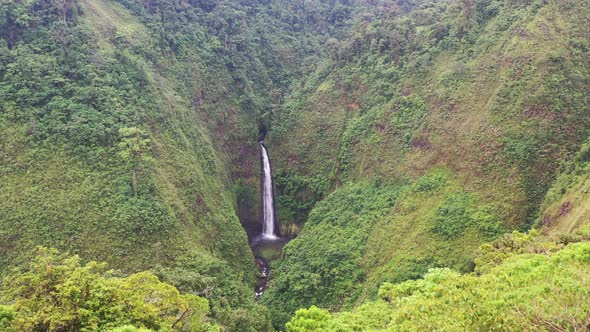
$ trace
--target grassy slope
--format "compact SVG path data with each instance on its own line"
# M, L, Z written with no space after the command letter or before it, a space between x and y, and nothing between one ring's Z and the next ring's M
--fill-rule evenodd
M585 174L581 175L577 183L571 186L570 190L558 201L552 204L545 210L544 215L547 219L544 220L548 223L547 227L550 233L563 234L569 234L586 224L590 223L590 197L588 188L590 188L590 179L588 171L586 169Z
M254 260L248 247L247 238L236 214L235 197L230 180L228 162L214 146L200 116L182 95L170 71L175 68L172 62L162 57L157 70L152 62L131 50L138 45L154 45L148 30L120 4L106 1L81 1L82 14L79 25L91 32L96 42L92 66L104 66L111 62L118 46L112 44L114 33L129 44L125 56L139 64L146 78L156 114L147 112L145 127L151 143L151 161L138 172L138 196L134 197L130 190L130 172L118 156L115 148L96 148L91 156L82 154L68 143L36 143L27 133L27 127L1 119L0 124L1 197L0 208L2 254L0 258L0 267L24 265L35 245L44 245L79 253L82 258L107 261L114 268L129 272L154 268L167 279L186 291L199 291L212 286L215 301L223 300L225 309L254 305L251 291L256 275ZM258 318L259 330L266 322Z
M153 198L161 201L165 207L165 213L175 225L174 236L167 234L160 239L179 241L170 250L179 244L202 249L223 246L227 241L238 248L247 246L245 235L241 229L234 212L234 198L229 188L227 168L216 151L198 119L183 100L174 91L174 82L166 80L144 61L144 69L150 81L162 122L151 124L150 137L153 141L154 167L139 175L149 177L145 182L153 182L157 191ZM5 166L14 172L5 172L4 212L13 204L11 216L17 220L37 220L51 230L49 223L65 224L81 220L77 227L88 228L88 234L98 230L94 237L97 252L106 247L98 238L102 233L99 229L110 232L109 222L116 222L112 209L116 209L117 203L117 190L126 185L128 174L118 159L107 151L101 151L107 159L101 164L87 165L70 146L32 146L25 135L25 127L8 126L5 122L2 142L8 146L2 151L6 156L5 160L18 162ZM148 39L146 30L121 6L111 2L91 1L82 3L86 14L82 18L84 25L95 31L99 46L98 53L106 57L113 48L101 34L105 27L115 28L131 40ZM123 245L143 251L156 243L149 243L136 247L138 243L125 244L113 234L112 238L104 243L119 242ZM154 255L131 255L139 260L151 260L158 261L156 253L162 248L152 248ZM79 245L91 248L95 245L84 245L85 238L92 240L94 236L79 236ZM212 234L226 230L232 235L222 240L223 234ZM248 256L236 265L248 266ZM18 213L26 214L31 217L17 217ZM93 257L105 258L107 252ZM156 237L137 240L156 240ZM183 240L175 236L187 236ZM40 216L33 217L37 210ZM67 236L56 231L56 235ZM215 227L216 223L225 227ZM49 209L45 205L54 205Z
M274 161L278 168L309 176L320 175L335 182L380 176L398 179L420 176L433 166L442 165L451 168L470 190L485 192L485 199L499 205L498 211L507 223L514 226L523 222L527 206L525 188L519 188L519 166L505 155L504 138L512 131L525 135L536 129L541 129L545 135L565 136L566 143L580 144L580 131L586 124L581 109L542 109L531 112L531 105L548 108L557 106L548 103L545 94L557 97L568 90L548 91L544 81L561 71L578 79L586 63L576 63L582 54L571 46L570 40L583 37L585 32L580 29L581 14L576 21L565 19L579 7L568 9L551 3L535 13L522 9L508 9L476 33L482 39L455 52L434 52L434 59L419 73L405 72L378 56L324 71L307 81L301 97L296 93L287 104L285 114L279 116L276 126L287 127L287 132L280 131L274 137L281 156ZM374 100L380 96L402 94L421 98L427 105L426 118L416 121L414 132L404 132L389 122L396 110L395 102ZM567 146L553 147L550 139L543 137L542 146L544 159L558 158L573 150ZM538 169L539 180L546 184L551 182L555 164L550 164L551 170ZM513 88L517 91L507 106L503 104L500 91ZM455 82L446 78L453 75L459 62L466 74ZM549 58L557 53L564 57L564 67L554 66ZM517 16L517 20L507 27L499 27L507 15ZM559 127L563 121L578 131L564 133ZM527 26L525 36L514 33L514 27ZM389 83L386 93L376 91L382 82ZM573 112L582 123L572 123ZM578 94L583 87L580 81L575 87ZM294 125L280 126L283 121ZM307 93L310 99L303 103Z
M540 219L540 225L543 229L545 233L553 237L568 236L590 222L590 145L586 143L572 160L563 164L564 169L553 185L546 196L541 208L542 216Z
M458 49L431 51L431 60L411 69L423 56L414 53L400 68L386 60L387 56L370 54L347 62L322 66L291 97L271 133L272 146L283 158L275 158L275 170L314 178L329 179L334 186L377 176L387 182L413 181L435 167L446 169L453 184L437 194L409 193L405 199L398 200L396 208L376 223L370 236L361 267L366 275L368 295L374 294L381 281L397 281L396 270L405 269L404 260L419 260L422 265L447 266L468 270L470 261L485 238L474 233L449 243L431 232L433 216L452 192L463 191L472 196L476 210L488 211L492 222L499 220L508 228L527 227L535 217L543 196L553 179L559 160L571 153L585 137L584 131L589 127L587 112L589 103L586 88L589 66L583 50L577 43L589 35L583 19L588 7L585 1L567 4L550 2L536 10L535 5L511 7L505 3L499 14L487 22ZM315 233L317 227L310 225L293 244L305 240L307 233ZM290 258L288 245L283 266L297 263L297 257ZM340 302L327 305L331 309L340 307ZM411 98L419 102L407 106L407 100ZM427 107L425 111L420 110L420 101ZM276 300L271 290L269 303Z

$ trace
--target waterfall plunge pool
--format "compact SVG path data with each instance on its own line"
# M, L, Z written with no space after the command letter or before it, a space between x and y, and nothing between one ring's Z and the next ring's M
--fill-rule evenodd
M278 230L274 200L274 192L270 159L266 148L264 142L260 142L261 162L262 169L261 184L262 216L261 225L262 232L250 241L250 246L256 259L256 262L261 274L255 289L255 299L257 299L263 294L268 282L270 278L270 262L281 258L283 246L287 243L288 239L280 237Z
M258 299L264 292L270 277L270 262L281 259L283 246L288 242L288 239L279 237L269 238L262 236L258 236L251 241L250 246L255 257L257 266L262 276L258 279L255 290L255 299Z

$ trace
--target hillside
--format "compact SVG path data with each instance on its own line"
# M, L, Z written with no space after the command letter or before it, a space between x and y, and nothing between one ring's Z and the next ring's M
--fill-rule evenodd
M588 0L413 0L407 1L309 0L12 0L0 3L0 317L0 329L52 331L289 331L428 330L440 323L441 329L510 330L589 328L586 305L574 290L586 288L589 213L590 7ZM266 252L271 273L262 296L253 296L262 276L253 243L262 228L260 141L264 141L272 165L277 219L285 249ZM145 281L146 288L131 286Z
M588 316L588 304L584 299L588 291L588 279L584 276L589 272L589 242L570 244L566 246L541 240L536 236L514 233L496 241L489 251L479 257L478 268L485 267L477 274L461 275L450 269L432 269L421 280L409 281L394 285L387 282L379 289L379 300L366 303L351 312L343 312L332 315L327 311L314 307L299 310L294 318L287 325L287 331L349 331L368 330L373 331L470 330L501 331L530 331L587 330L590 323ZM494 264L487 264L490 259ZM586 229L586 242L588 234Z
M275 173L279 174L279 209L286 229L301 230L301 214L309 211L310 197L328 195L311 212L298 237L285 248L285 259L278 264L265 301L270 307L279 327L297 308L315 305L332 310L351 308L367 299L375 299L380 284L419 278L431 267L449 267L462 272L470 272L480 245L508 231L529 229L540 217L544 195L558 175L560 163L571 158L588 135L589 85L587 2L423 2L407 14L394 8L390 16L357 22L344 40L334 40L328 46L330 54L309 77L299 81L274 121L270 136L274 149ZM571 212L577 223L586 223L587 209L581 196L587 187L583 178L570 194L580 200ZM385 207L376 203L384 198L381 187L394 192ZM555 221L560 227L567 227L575 221ZM557 215L556 202L547 212Z
M589 208L590 200L590 171L589 167L590 163L590 144L586 142L572 160L565 163L560 167L561 173L549 190L545 198L541 207L542 215L539 221L539 226L550 236L555 238L562 237L568 237L590 222Z
M218 319L240 326L261 330L265 319L248 319L240 310L260 311L263 318L265 310L254 303L251 295L256 276L254 260L249 250L246 236L236 214L236 196L230 175L231 167L221 145L214 144L203 111L195 107L187 90L204 82L211 69L201 67L200 62L216 57L212 48L176 54L152 30L144 18L133 14L121 4L110 1L69 1L59 8L49 1L3 4L0 98L1 156L0 242L3 253L0 258L0 271L6 274L10 267L24 267L38 244L78 254L85 260L107 261L123 274L150 269L185 292L207 295ZM227 92L214 90L200 102L202 108L223 107L210 102ZM218 84L228 86L230 73L216 72ZM195 76L194 81L179 80L178 76L187 72Z

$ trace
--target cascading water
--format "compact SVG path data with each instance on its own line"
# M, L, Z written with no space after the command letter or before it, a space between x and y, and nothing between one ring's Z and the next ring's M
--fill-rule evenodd
M270 277L270 268L269 264L271 261L279 258L283 247L288 240L287 238L282 238L278 236L278 228L276 224L274 205L273 186L270 162L267 151L263 143L264 142L260 142L261 151L262 167L263 172L262 177L262 231L260 235L255 237L250 244L256 259L257 265L261 274L257 283L255 290L255 299L258 299L264 292Z
M268 239L279 239L275 231L275 221L273 189L271 167L267 151L262 142L260 144L261 148L263 176L262 179L262 203L263 209L262 232L262 237Z

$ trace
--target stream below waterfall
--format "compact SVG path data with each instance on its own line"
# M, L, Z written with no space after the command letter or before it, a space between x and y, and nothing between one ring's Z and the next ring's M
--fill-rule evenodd
M261 276L256 283L255 294L255 299L257 299L263 294L266 289L267 284L270 278L271 271L270 268L270 263L273 261L281 258L282 248L288 241L287 239L278 237L275 239L269 239L262 237L258 237L252 241L250 245L255 257L257 266L261 274Z

